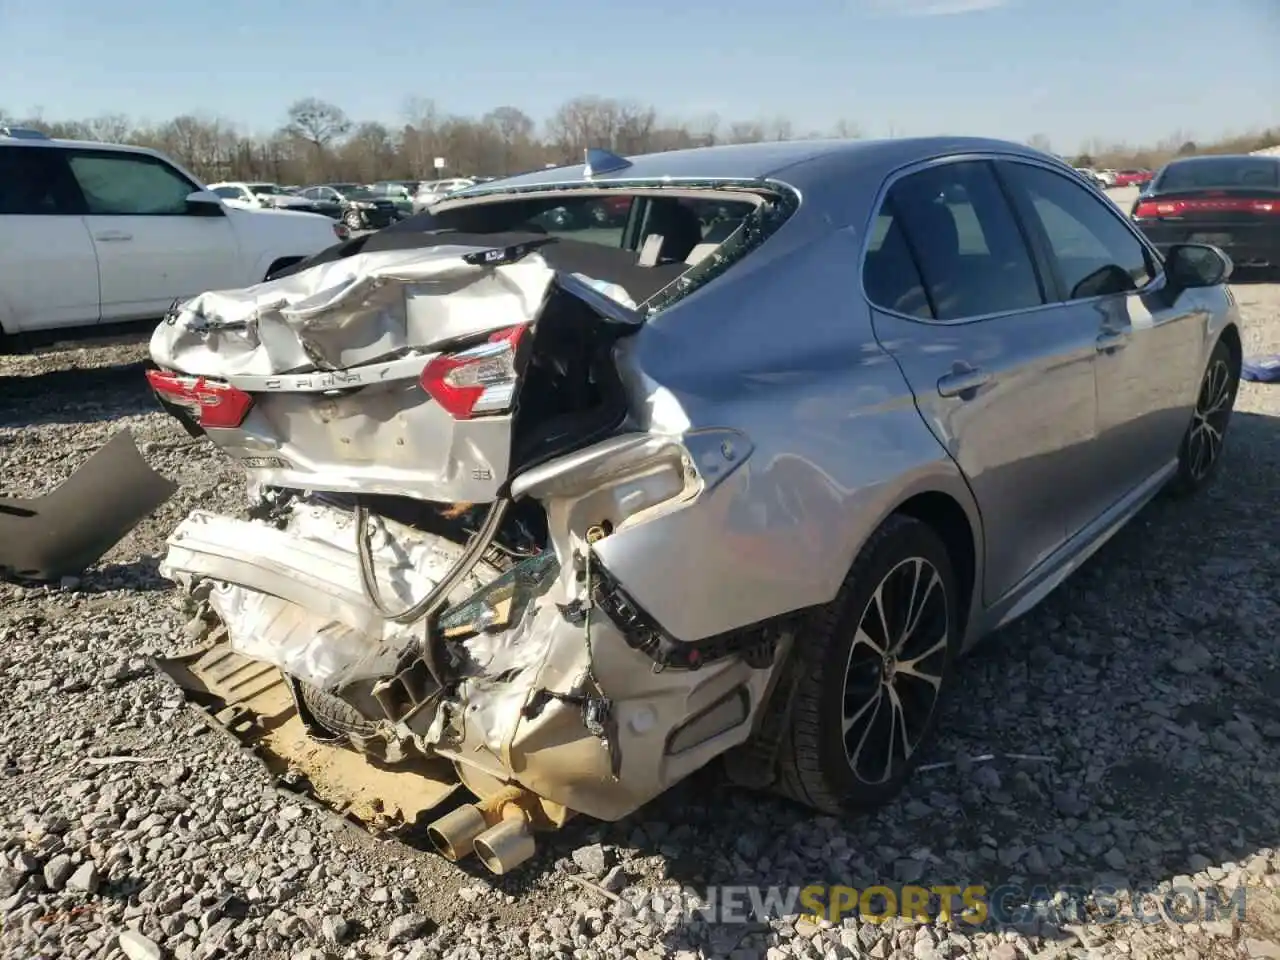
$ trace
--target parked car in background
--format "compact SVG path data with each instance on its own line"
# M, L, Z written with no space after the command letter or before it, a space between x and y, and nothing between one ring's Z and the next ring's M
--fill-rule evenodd
M355 183L332 183L305 187L300 191L300 195L315 203L324 205L327 210L336 210L336 215L350 230L380 229L398 220L394 202L390 198L377 195L366 187Z
M1115 187L1142 186L1149 182L1155 174L1151 171L1144 169L1128 169L1115 172Z
M1074 167L1075 171L1087 182L1091 185L1099 189L1105 189L1106 183L1093 168L1083 167Z
M1237 267L1280 268L1280 157L1249 155L1216 155L1177 159L1164 166L1137 199L1130 215L1145 235L1162 250L1187 242L1210 244L1226 252Z
M1111 188L1116 186L1116 171L1109 169L1102 169L1094 171L1106 188Z
M414 211L413 199L419 187L419 181L380 181L368 185L368 189L375 196L390 199L395 206L397 216L402 219L412 215Z
M339 740L426 780L424 757L451 761L453 777L491 805L454 806L425 832L447 858L471 855L503 874L535 855L534 818L566 811L616 822L722 754L730 776L838 816L889 800L919 761L957 677L957 659L981 638L1030 611L1163 489L1187 495L1212 481L1235 399L1242 340L1225 257L1210 245L1171 246L1162 259L1126 216L1063 163L1010 142L953 137L746 144L592 160L470 189L370 238L358 253L337 247L282 276L269 292L279 306L269 317L276 344L255 354L263 376L242 376L247 338L268 291L212 293L152 338L152 382L161 398L185 398L184 375L233 402L208 407L207 436L277 497L256 521L199 511L175 532L160 571L198 595L207 577L226 631L202 663L229 707L249 684L217 686L240 654L258 659L261 677L285 671L270 703L293 703L316 740ZM628 204L627 229L558 232L544 214L609 199Z
M317 213L322 212L306 199L287 189L275 184L263 182L219 182L209 185L209 189L231 205L249 208L269 208L310 212Z
M437 181L429 181L421 183L413 199L413 212L420 212L449 194L474 185L477 182L469 178L451 178Z
M311 214L233 205L209 190L191 173L157 151L126 145L57 140L44 137L8 137L0 133L0 335L162 316L173 303L210 289L237 288L252 284L337 242L345 233L332 220Z

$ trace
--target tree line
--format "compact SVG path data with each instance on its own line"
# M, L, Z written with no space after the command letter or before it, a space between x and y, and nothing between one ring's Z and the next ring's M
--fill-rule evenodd
M137 144L156 148L184 164L205 181L236 180L287 183L426 179L466 175L502 176L555 164L579 162L586 147L601 146L625 155L719 144L832 137L857 139L863 135L856 123L843 119L828 130L799 130L786 118L727 122L714 114L690 121L662 120L653 106L601 96L579 96L564 103L540 126L517 106L499 106L477 118L445 113L434 100L413 97L405 103L401 124L352 120L339 105L309 97L290 104L281 127L268 135L250 135L226 119L189 113L158 124L139 123L120 113L81 120L49 120L39 113L28 118L0 112L0 122L37 128L53 137ZM1268 130L1201 144L1178 132L1149 147L1094 141L1082 146L1075 159L1082 164L1112 167L1155 166L1178 154L1210 152L1246 152L1280 142L1280 130ZM1041 133L1027 138L1031 145L1052 151L1051 142Z

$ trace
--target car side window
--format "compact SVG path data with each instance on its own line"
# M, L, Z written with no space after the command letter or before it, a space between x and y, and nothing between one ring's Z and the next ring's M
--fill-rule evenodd
M987 161L964 161L936 165L899 179L890 189L880 214L889 216L880 250L898 258L899 283L911 278L903 257L911 255L934 319L945 321L960 320L1035 308L1045 302L1032 256L1014 215ZM900 306L890 308L915 316L925 316L922 306L906 311ZM899 297L911 291L897 290Z
M1011 186L1023 193L1043 231L1063 282L1066 299L1073 300L1129 292L1142 288L1154 278L1154 269L1145 247L1122 222L1118 214L1106 209L1111 201L1096 196L1086 187L1044 168L1023 163L1005 162L1001 169Z
M75 215L83 212L83 204L75 183L66 166L62 150L30 147L0 147L0 215Z
M900 219L896 221L887 202L873 222L863 266L863 282L867 297L873 304L904 315L926 320L934 319L931 305L918 269L905 239Z
M160 161L153 158L123 153L89 153L71 152L68 162L85 198L88 214L94 215L188 215L186 197L198 188Z

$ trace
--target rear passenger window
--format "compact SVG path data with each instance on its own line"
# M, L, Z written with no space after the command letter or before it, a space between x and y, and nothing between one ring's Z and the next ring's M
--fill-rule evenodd
M897 313L920 319L934 319L930 302L910 250L905 242L901 226L887 210L882 210L873 223L863 270L863 281L867 297L874 304Z
M1033 308L1045 302L1032 258L1014 216L988 163L981 161L942 164L902 178L890 190L878 218L864 268L864 285L873 304L911 316L941 320L958 320ZM874 242L883 222L883 239L876 248Z
M1154 275L1144 246L1108 207L1111 202L1098 197L1087 188L1049 170L1027 164L1008 162L1001 168L1011 186L1025 194L1044 232L1060 273L1067 299L1073 300L1133 291L1147 285Z
M0 215L64 215L82 213L82 200L64 161L63 151L56 148L22 147L0 147Z

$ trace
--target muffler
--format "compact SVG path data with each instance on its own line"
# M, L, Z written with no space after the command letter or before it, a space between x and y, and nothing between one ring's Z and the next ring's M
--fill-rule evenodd
M428 825L427 835L434 848L447 859L454 862L474 852L488 869L497 874L507 873L530 859L536 851L536 842L533 836L532 819L542 803L537 796L520 787L506 787L484 800L459 807Z

